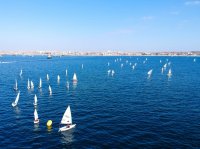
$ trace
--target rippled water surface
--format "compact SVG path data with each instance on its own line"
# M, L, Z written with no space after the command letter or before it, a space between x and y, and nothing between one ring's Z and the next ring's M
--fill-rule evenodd
M0 147L3 148L140 148L200 148L200 58L196 57L196 62L193 61L194 57L53 57L51 60L41 56L29 57L31 56L4 56L0 58L0 119ZM73 122L77 125L74 129L58 134L59 124L64 113L69 104L71 107ZM35 94L38 96L38 104L37 109L40 121L39 125L33 125L34 113L33 99ZM17 93L13 89L15 82L17 78L20 92L20 99L17 107L13 108L10 104L15 100ZM28 78L34 82L35 86L34 90L27 90L27 82ZM75 71L77 75L78 81L76 85L72 83L72 76ZM52 128L46 128L46 122L51 119L53 122ZM41 76L44 85L41 90L37 88ZM161 72L163 64L170 62L163 74ZM170 67L172 70L172 75L170 78L166 75ZM154 69L151 77L147 77L147 73L150 69ZM114 70L115 74L112 76L107 73L109 69ZM52 95L50 96L48 90L49 83L52 87ZM67 91L66 84L68 80L71 87ZM60 83L57 82L57 75L60 75ZM21 78L19 74L22 68L23 74ZM48 72L50 80L45 80ZM137 64L133 71L132 67L136 62ZM67 67L68 73L66 78L66 69ZM83 63L83 70L81 66Z

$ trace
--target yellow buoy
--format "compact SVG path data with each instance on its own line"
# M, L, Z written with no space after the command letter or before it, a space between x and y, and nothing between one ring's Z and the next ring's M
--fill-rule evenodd
M52 120L48 120L47 123L48 128L49 127L52 126Z

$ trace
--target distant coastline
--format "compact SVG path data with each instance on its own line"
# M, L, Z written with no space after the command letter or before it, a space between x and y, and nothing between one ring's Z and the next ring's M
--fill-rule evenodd
M200 51L196 51L180 52L129 52L115 51L97 52L81 52L63 51L0 51L0 56L7 55L11 55L15 56L19 55L30 56L49 56L47 55L56 56L200 56Z

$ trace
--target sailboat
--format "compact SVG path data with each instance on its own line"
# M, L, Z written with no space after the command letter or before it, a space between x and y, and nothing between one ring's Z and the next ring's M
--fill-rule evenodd
M163 66L161 69L161 73L163 74L164 70Z
M171 68L170 68L167 75L168 75L169 78L172 74Z
M77 78L76 73L74 73L73 78L73 82L77 82Z
M18 89L17 80L15 80L15 84L14 89L16 92Z
M20 72L20 78L22 75L22 68Z
M62 125L66 125L64 126L59 128L59 133L61 131L65 131L73 128L77 125L76 124L72 124L72 118L71 113L70 106L68 106L63 116L60 124Z
M115 71L113 69L111 72L112 77L115 73Z
M58 74L57 78L57 82L60 82L60 76Z
M34 101L33 105L36 106L37 106L37 98L36 93L34 97Z
M153 69L149 70L147 74L150 76L152 75Z
M50 84L49 86L49 92L51 96L52 94L52 90Z
M28 78L27 89L30 89L30 82Z
M47 73L47 81L49 81L49 75Z
M34 85L32 81L30 82L31 86L32 90L34 87Z
M34 111L34 124L35 124L39 123L38 114L36 108Z
M21 91L19 91L15 100L12 104L13 107L17 106L19 100L20 92Z
M66 86L69 91L69 82L67 80Z
M42 81L40 77L39 86L38 87L39 89L42 88Z

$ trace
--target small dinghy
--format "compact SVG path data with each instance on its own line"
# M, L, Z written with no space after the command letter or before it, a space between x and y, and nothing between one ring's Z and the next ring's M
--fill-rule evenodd
M33 105L36 106L37 106L37 98L36 93L34 97L34 101Z
M171 77L172 73L171 68L170 68L167 75L169 76L167 77Z
M153 71L153 69L149 70L147 74L149 75L147 76L151 76Z
M21 91L19 91L15 100L12 104L13 107L17 106L19 100L20 92Z
M29 78L27 84L27 89L30 89L30 83Z
M77 78L76 73L74 73L73 78L73 82L77 82L78 81Z
M16 91L18 90L18 87L17 80L15 80L15 85L13 89Z
M39 86L38 87L39 89L42 88L42 81L40 77Z
M63 116L60 124L62 125L66 125L59 128L59 132L66 131L71 129L75 127L76 125L77 124L72 124L72 118L71 113L70 106L68 106Z
M30 83L31 85L31 89L35 88L34 87L34 84L32 80Z
M38 124L39 122L38 114L36 108L34 111L34 124Z
M47 81L49 81L49 75L47 73Z
M49 94L52 95L52 90L50 84L49 87Z

